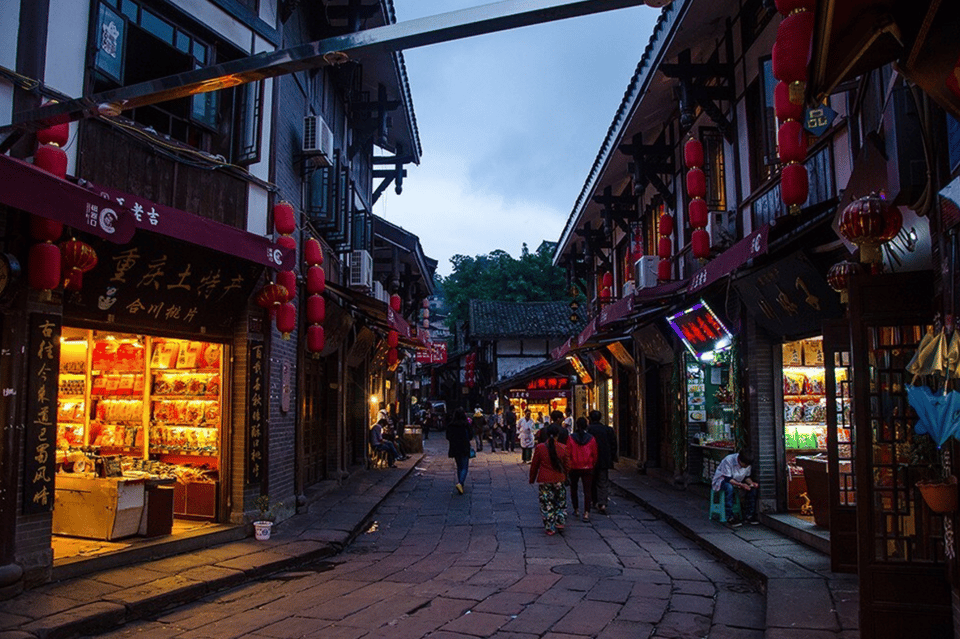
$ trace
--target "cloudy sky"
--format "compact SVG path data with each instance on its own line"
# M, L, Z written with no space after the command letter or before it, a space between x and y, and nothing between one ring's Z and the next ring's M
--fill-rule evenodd
M641 6L404 51L423 152L420 166L409 165L401 196L390 186L377 203L375 213L419 236L426 255L439 260L439 274L449 276L453 254L478 255L501 249L517 257L524 242L533 250L544 240L557 241L651 33L659 11ZM483 0L393 0L399 22L483 4Z

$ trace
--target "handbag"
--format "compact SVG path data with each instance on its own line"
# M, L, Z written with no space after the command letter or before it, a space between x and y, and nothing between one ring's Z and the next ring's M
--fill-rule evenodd
M471 458L471 459L476 457L476 451L471 445L469 452L469 458Z

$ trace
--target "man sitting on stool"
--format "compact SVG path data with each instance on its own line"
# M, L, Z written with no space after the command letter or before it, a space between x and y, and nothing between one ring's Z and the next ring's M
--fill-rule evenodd
M752 525L760 524L756 513L759 485L750 478L752 459L752 454L745 450L728 455L720 462L713 477L712 484L713 490L723 494L727 519L726 523L732 527L738 527L743 524L733 516L734 490L740 491L742 516Z
M381 418L370 428L370 442L371 446L374 450L386 452L389 466L394 468L396 459L407 459L399 451L392 441L383 439L383 429L388 423L386 419Z

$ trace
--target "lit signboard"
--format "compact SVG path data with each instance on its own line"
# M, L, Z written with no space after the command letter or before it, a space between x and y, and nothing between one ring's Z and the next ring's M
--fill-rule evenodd
M702 301L688 309L667 318L669 324L693 355L700 360L706 354L729 347L732 341L731 334L707 304Z

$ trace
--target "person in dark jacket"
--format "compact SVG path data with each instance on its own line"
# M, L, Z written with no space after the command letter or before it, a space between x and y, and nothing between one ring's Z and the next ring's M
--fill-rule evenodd
M504 414L504 449L514 453L517 431L517 416L512 404L508 403L506 411Z
M605 515L609 497L609 471L618 460L616 433L612 427L605 425L601 422L602 415L597 409L589 412L589 421L587 431L596 439L598 450L597 464L594 471L592 496L598 512Z
M475 411L473 416L470 421L473 429L473 435L477 452L483 452L483 442L487 434L486 432L488 428L487 420L478 406Z
M455 460L457 471L457 482L455 487L458 493L463 494L469 465L472 434L472 428L462 408L458 408L454 413L453 417L446 430L446 437L449 443L448 452L448 457Z

